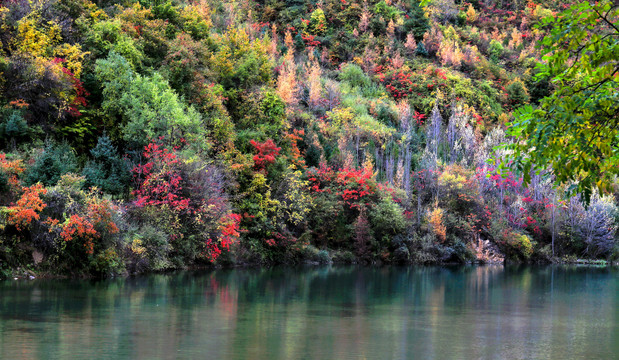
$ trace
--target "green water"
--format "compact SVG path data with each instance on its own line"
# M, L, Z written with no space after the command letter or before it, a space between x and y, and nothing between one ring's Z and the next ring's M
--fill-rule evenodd
M571 358L610 359L619 357L619 269L586 267L468 267L359 268L355 267L289 268L192 272L98 281L41 280L0 282L0 359L388 359L567 359Z

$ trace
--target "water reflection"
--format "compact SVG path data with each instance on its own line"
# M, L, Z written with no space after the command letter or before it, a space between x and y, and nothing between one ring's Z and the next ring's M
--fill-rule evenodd
M6 281L0 283L0 359L93 358L169 359L176 358L241 359L357 359L419 358L426 359L473 358L611 358L619 353L619 270L606 268L469 266L465 267L444 267L368 268L346 267L293 269L228 270L196 273L191 272L94 282L82 281Z

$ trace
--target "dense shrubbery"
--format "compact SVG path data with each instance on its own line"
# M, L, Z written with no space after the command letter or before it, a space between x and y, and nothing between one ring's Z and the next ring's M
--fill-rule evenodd
M517 107L538 102L551 91L549 78L535 77L539 51L535 46L548 30L533 25L564 7L556 1L510 3L490 1L457 4L450 0L338 1L269 1L257 10L252 2L223 3L207 0L93 2L89 0L15 1L0 4L0 176L0 268L26 267L56 273L104 275L157 271L207 264L301 262L429 263L480 260L547 261L566 256L618 258L617 207L613 194L594 195L590 205L551 186L552 178L547 168L531 173L532 183L524 187L520 175L498 167L510 154L498 145L513 142L503 132Z

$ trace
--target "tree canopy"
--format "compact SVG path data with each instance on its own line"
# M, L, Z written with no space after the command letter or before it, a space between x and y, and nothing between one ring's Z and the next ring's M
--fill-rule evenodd
M558 183L575 183L570 190L582 192L588 200L594 188L609 192L613 177L619 174L619 26L619 4L607 0L593 4L585 2L575 4L557 16L545 17L537 27L550 29L550 33L541 42L543 58L537 69L539 78L549 78L554 86L554 92L542 100L537 108L530 105L524 106L515 112L515 120L511 127L511 134L521 139L514 146L516 163L523 172L526 181L530 181L531 168L540 168L548 164L552 169Z

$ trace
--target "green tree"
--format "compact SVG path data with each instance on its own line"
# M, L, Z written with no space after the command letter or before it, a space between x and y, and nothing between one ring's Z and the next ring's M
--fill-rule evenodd
M0 111L0 115L2 118L0 121L0 143L9 144L14 147L19 142L26 139L28 135L29 128L27 123L23 116L23 111L10 109L7 111Z
M577 3L559 15L544 18L539 26L549 28L551 32L541 41L543 62L538 65L538 77L549 77L555 88L551 95L541 100L538 108L528 105L516 111L510 134L521 139L511 147L515 150L516 166L522 170L526 182L530 181L531 169L546 164L552 167L557 183L576 182L569 190L583 192L585 199L589 199L594 187L609 192L614 176L619 174L619 28L619 4L607 0L592 4L588 2Z
M387 5L386 1L379 1L374 7L374 12L377 16L381 16L386 20L384 21L394 20L398 19L401 15L401 11L397 8L393 6Z
M68 144L64 143L59 145L48 144L42 153L36 159L33 165L26 172L24 181L26 185L31 185L39 182L46 186L53 186L59 181L62 175L77 171L77 161L74 152Z
M404 23L404 28L407 33L412 33L416 41L419 42L423 39L424 34L428 31L430 27L429 20L426 16L418 1L413 0L408 4L410 4L409 17Z
M203 140L204 131L201 125L201 118L198 112L192 107L185 106L179 97L170 87L168 83L160 74L155 72L152 76L145 76L137 75L129 90L123 94L120 104L128 121L123 131L123 137L128 142L138 142L138 145L144 145L148 142L148 138L154 139L162 137L171 142L175 141L181 138L185 138L198 147L202 147L206 144L193 141Z
M327 28L327 24L325 15L322 9L318 8L312 12L308 26L308 33L315 35L325 35Z
M146 145L150 139L164 138L169 142L178 142L182 137L197 148L204 148L206 144L204 137L205 133L200 114L191 106L186 106L169 84L159 73L155 72L150 76L143 76L132 71L128 62L121 56L112 51L106 60L97 60L95 72L98 80L102 82L103 90L103 97L102 108L111 116L120 115L122 135L123 139L133 146L140 147Z
M523 82L517 78L512 81L506 86L506 91L509 98L509 102L515 106L515 107L524 105L528 103L530 99L527 89Z
M83 170L82 174L86 179L86 187L96 186L106 193L115 194L122 194L127 187L131 179L130 169L128 163L119 156L109 137L104 134L99 139L96 147L91 150L93 159L87 163Z
M124 92L130 88L135 76L130 63L121 55L112 50L106 59L100 59L96 61L95 74L97 79L102 85L102 90L103 100L101 104L104 111L109 115L120 114L120 100Z
M489 46L488 50L490 59L494 62L497 63L502 55L504 51L504 49L503 45L499 42L493 39L490 43Z
M97 57L103 57L112 52L122 55L130 63L132 68L140 67L144 59L144 55L142 50L140 44L133 40L123 29L122 23L118 18L113 20L103 21L95 23L90 29L85 38L85 43L92 53Z

